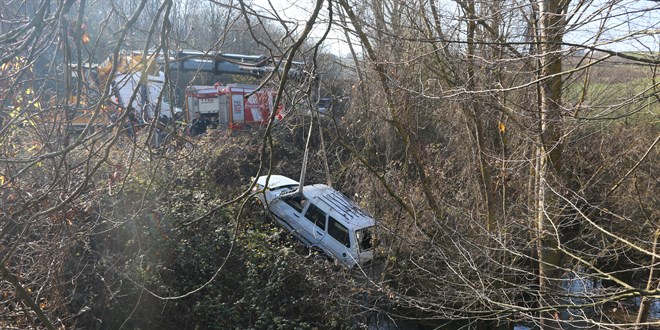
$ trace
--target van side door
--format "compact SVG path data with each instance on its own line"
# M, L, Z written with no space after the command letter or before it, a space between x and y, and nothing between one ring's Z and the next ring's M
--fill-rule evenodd
M295 194L297 195L284 196L274 199L270 204L269 209L276 219L282 225L296 236L303 237L303 231L302 226L307 220L304 219L303 214L309 202L304 196Z
M327 223L327 232L328 234L324 242L325 247L342 263L351 265L357 260L357 256L352 247L351 237L353 236L348 228L340 222L331 216L329 216Z
M305 219L301 225L301 233L310 243L312 245L318 244L322 240L325 235L326 223L327 214L311 202L309 205L305 213Z

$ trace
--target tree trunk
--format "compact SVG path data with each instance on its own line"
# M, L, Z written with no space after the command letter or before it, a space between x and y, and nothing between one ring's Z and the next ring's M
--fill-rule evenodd
M653 289L654 277L655 266L657 261L655 256L658 251L658 240L660 236L660 228L655 233L654 237L653 248L652 246L653 255L651 259L650 268L646 288L644 288L648 291ZM645 323L647 320L651 303L651 299L645 296L643 296L641 302L636 321L636 325L637 324ZM638 325L637 329L642 329Z
M446 218L445 214L440 208L433 190L433 184L425 166L425 160L423 156L423 148L407 126L405 120L396 106L397 102L395 101L394 94L389 84L389 82L387 70L360 24L356 15L348 2L344 0L339 2L345 11L349 19L354 26L357 34L365 50L367 57L372 64L383 92L391 125L393 126L400 138L402 143L409 151L414 165L419 175L423 193L430 208L438 218Z
M539 121L540 126L539 149L536 156L537 166L536 212L537 234L537 245L539 261L539 285L541 304L554 304L552 298L552 292L559 289L560 270L562 255L559 249L559 236L555 229L556 219L552 218L559 203L558 198L547 188L560 178L562 147L561 135L562 131L562 56L561 47L565 24L564 13L569 1L565 0L538 0L539 17L538 36L540 56ZM541 322L544 328L553 328L559 326L554 322L548 322L556 317L552 312L543 313Z
M492 178L492 167L486 158L487 147L485 137L483 109L477 98L470 98L463 104L462 108L463 113L466 117L468 123L472 123L473 127L468 126L468 130L470 134L474 139L475 149L475 155L478 162L477 166L478 168L477 179L480 184L479 186L485 207L485 226L488 231L492 233L498 231L498 224L494 184ZM467 76L464 83L466 89L470 91L477 91L479 87L477 83L478 78L476 72L479 70L476 61L479 57L477 54L477 47L483 40L477 40L478 27L475 0L461 1L459 4L466 14L467 23ZM434 20L438 26L437 30L438 36L442 36L442 32L439 26L440 22L436 12L433 12ZM455 87L461 87L456 82L448 81L446 82Z

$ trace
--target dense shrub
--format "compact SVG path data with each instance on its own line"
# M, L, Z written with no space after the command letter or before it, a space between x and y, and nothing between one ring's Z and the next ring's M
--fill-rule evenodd
M254 133L246 132L233 135L212 134L197 142L196 148L186 159L174 161L149 155L139 150L135 156L122 155L126 149L117 149L113 159L124 161L109 165L106 170L115 176L108 185L96 193L87 220L97 219L95 227L70 248L66 261L70 307L69 313L76 316L65 323L82 328L200 328L226 329L231 328L285 329L294 328L345 328L360 320L349 316L359 313L363 309L351 300L364 284L358 275L343 267L312 255L299 243L275 225L262 208L250 199L227 204L249 186L249 179L258 169L258 149L260 141ZM296 150L284 150L292 155L301 152Z

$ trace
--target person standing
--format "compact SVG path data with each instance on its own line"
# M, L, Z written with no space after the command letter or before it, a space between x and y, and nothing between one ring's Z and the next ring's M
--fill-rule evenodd
M201 117L200 113L195 111L194 116L190 124L189 133L189 135L194 137L205 133L207 129L208 125L208 123L205 118Z

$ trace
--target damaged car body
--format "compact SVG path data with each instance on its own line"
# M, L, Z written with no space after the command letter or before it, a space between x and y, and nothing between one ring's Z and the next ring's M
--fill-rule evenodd
M297 181L281 175L259 176L253 192L280 225L289 231L311 249L319 250L338 261L350 267L357 265L363 265L372 260L374 255L373 238L373 230L376 222L369 214L360 208L350 199L340 192L324 184L317 184L301 187Z

